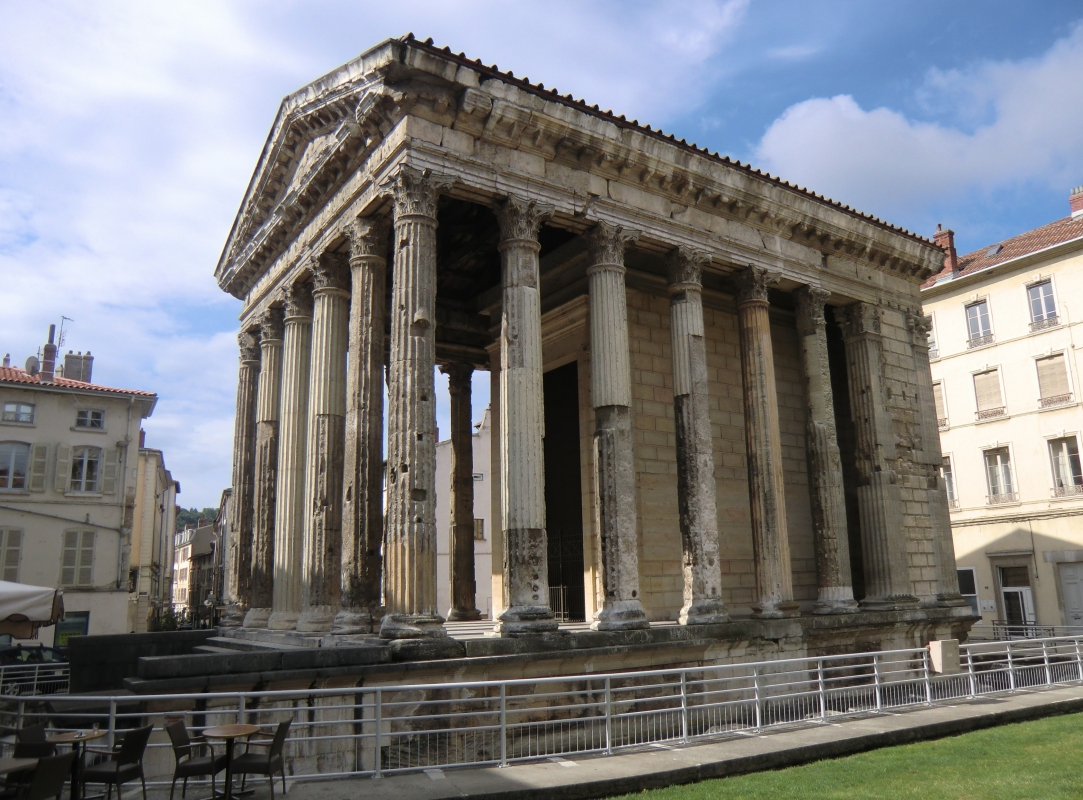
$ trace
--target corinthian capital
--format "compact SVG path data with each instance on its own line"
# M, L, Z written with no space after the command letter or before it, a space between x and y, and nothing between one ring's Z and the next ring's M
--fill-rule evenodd
M514 196L510 196L498 207L497 216L500 227L502 241L515 240L525 240L536 242L541 225L555 214L555 207L532 200L527 200Z
M843 309L841 316L843 333L845 338L853 338L868 334L880 335L881 329L881 313L879 308L869 303L859 302Z
M623 266L625 249L629 243L634 243L638 238L641 232L599 220L587 236L590 247L592 265L606 264Z
M384 218L359 217L345 229L345 234L350 244L350 261L372 256L386 258L388 225Z
M429 169L421 170L403 163L387 184L394 198L396 218L412 215L429 217L435 219L437 214L437 203L439 194L452 186L455 181L454 177L434 173Z
M350 277L348 269L348 259L345 254L325 252L312 259L311 268L313 276L314 291L333 289L348 290L350 286Z
M285 316L290 317L311 317L313 313L312 287L307 281L296 280L284 290L283 295L285 306Z
M826 301L830 297L830 293L820 288L811 286L802 286L793 293L796 303L796 321L799 334L806 336L811 335L824 328L825 324L825 318L824 313Z
M260 358L260 352L259 339L255 331L251 331L241 330L238 335L238 340L240 359L243 362L259 362Z
M262 344L283 339L284 319L284 313L282 308L278 306L270 306L260 318L259 322L260 326L260 337Z
M684 284L702 285L702 271L710 263L711 257L707 252L683 246L679 246L670 252L666 261L668 281L671 288Z
M915 346L925 347L929 347L929 336L932 330L932 317L915 312L907 313L907 322L911 335L912 341Z
M768 286L774 282L767 270L751 265L737 274L737 287L736 300L738 304L753 301L767 302L768 298Z

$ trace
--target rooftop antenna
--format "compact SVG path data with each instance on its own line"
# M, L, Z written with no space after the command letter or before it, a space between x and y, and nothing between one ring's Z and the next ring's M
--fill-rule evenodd
M57 345L58 353L63 345L65 340L64 321L69 321L74 322L74 319L62 315L61 320L62 318Z

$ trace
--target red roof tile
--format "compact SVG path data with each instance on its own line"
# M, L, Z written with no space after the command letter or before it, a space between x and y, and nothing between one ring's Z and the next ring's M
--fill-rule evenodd
M54 378L52 384L43 384L40 374L30 375L25 370L13 367L0 367L0 383L11 383L58 387L107 393L113 393L146 397L156 397L156 393L148 391L108 387L100 385L73 380L58 376Z

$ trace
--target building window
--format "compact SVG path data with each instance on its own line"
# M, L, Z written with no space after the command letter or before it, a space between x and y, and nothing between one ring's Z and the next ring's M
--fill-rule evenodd
M936 360L940 357L936 336L934 316L930 314L928 318L929 322L928 342L929 356L930 360Z
M85 531L72 530L64 532L64 544L62 560L61 586L90 586L93 582L93 561L95 538L95 531Z
M942 429L948 427L948 419L944 397L942 383L938 382L933 384L933 391L938 427Z
M1007 447L994 448L984 452L988 486L987 504L993 505L1016 502L1018 498L1013 481L1009 451Z
M1040 408L1047 408L1065 404L1071 402L1072 394L1069 389L1067 370L1064 354L1059 353L1047 357L1036 359L1040 394Z
M72 457L70 491L94 493L98 491L101 459L101 448L89 447L80 447L73 450Z
M978 597L976 587L976 570L973 568L958 568L957 572L960 595L966 600L971 607L972 613L976 616L980 616Z
M2 422L33 423L34 417L34 406L30 404L10 402L3 404Z
M0 447L0 490L27 490L27 474L30 452L29 444L17 442L1 442Z
M968 330L968 349L992 343L994 339L992 333L988 307L988 302L983 300L966 306L966 310Z
M183 583L187 581L188 577L188 568L180 568L178 575L178 582Z
M954 485L954 477L950 457L945 456L942 460L941 471L941 475L943 480L950 509L956 509L959 505Z
M484 528L484 519L474 518L474 541L482 541L485 539Z
M977 411L975 418L979 421L1005 416L1006 409L1002 396L998 369L993 369L985 372L975 374L973 378L975 391Z
M0 529L0 577L6 582L18 583L18 573L23 535L22 531L18 529Z
M1035 633L1025 627L1035 624L1035 611L1028 567L1024 566L1005 566L998 568L1004 612L1004 621L1009 627L1007 632L1010 638L1025 637Z
M1049 447L1054 483L1053 492L1055 497L1062 497L1083 494L1083 477L1076 436L1050 440Z
M93 410L78 410L76 420L76 427L100 430L104 428L104 412Z
M1028 298L1031 316L1031 332L1058 325L1058 318L1050 280L1046 280L1028 287Z

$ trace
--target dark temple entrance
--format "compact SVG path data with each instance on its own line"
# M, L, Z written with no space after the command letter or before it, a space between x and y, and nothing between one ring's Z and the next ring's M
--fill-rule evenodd
M543 379L545 436L544 443L545 493L550 603L555 615L564 621L585 621L585 605L583 575L583 541L578 398L578 365L574 362L545 373Z

